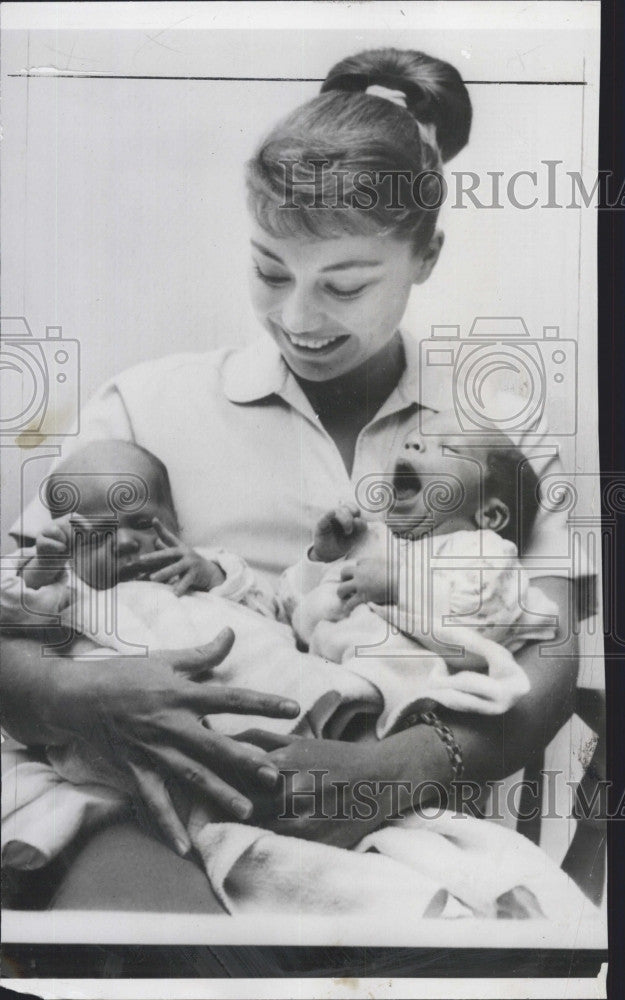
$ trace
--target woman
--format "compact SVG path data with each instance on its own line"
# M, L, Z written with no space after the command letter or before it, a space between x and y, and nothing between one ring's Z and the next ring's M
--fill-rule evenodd
M252 226L252 296L257 315L267 334L246 350L162 359L126 372L104 387L85 413L81 441L102 436L133 439L159 456L167 467L185 542L199 546L214 538L272 579L302 555L316 520L341 499L351 499L361 477L385 471L390 450L420 407L416 346L398 330L411 290L429 277L444 241L435 224L441 166L468 141L472 105L456 69L420 53L378 49L343 61L330 72L319 97L299 108L270 133L247 168ZM291 709L261 695L216 694L187 678L202 675L226 649L152 655L149 662L128 660L121 685L115 663L105 661L89 672L67 660L42 660L33 641L18 637L7 644L3 674L5 725L15 737L28 744L61 743L78 734L128 774L171 842L181 837L166 783L182 781L213 797L226 780L240 809L260 796L254 773L264 764L296 771L293 793L310 785L309 767L324 768L348 788L358 779L433 781L446 785L458 771L450 747L461 756L465 776L482 782L515 772L541 751L571 714L577 667L569 622L568 579L545 575L539 586L559 605L559 657L550 658L547 671L535 645L527 645L518 657L531 681L531 692L503 718L438 713L452 735L441 740L442 726L416 725L379 743L295 740L282 745L264 733L254 738L269 754L217 738L200 725L207 712L244 710L286 715ZM96 833L72 862L56 896L55 906L209 911L218 908L199 868L174 854L132 822ZM273 820L274 829L350 847L388 814L387 791L379 795L381 808L369 823L312 820L309 807L295 820ZM567 549L558 516L543 512L535 530L533 555L553 556ZM38 527L34 507L23 518L23 534L33 539ZM403 174L420 182L392 191L388 179Z

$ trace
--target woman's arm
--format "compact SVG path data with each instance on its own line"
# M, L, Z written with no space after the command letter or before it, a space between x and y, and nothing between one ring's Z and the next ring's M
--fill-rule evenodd
M382 823L398 805L409 806L408 796L428 781L449 789L452 778L450 760L442 741L429 725L419 725L378 742L354 743L300 740L272 752L274 762L283 770L297 770L297 774L289 777L279 805L283 816L301 813L297 818L275 819L270 822L275 831L350 847ZM482 784L506 777L528 764L549 743L573 712L578 666L576 637L570 634L572 585L564 578L551 577L540 580L541 590L558 605L560 626L553 642L558 644L558 655L546 657L539 656L540 642L529 644L516 657L528 675L531 689L510 711L501 716L454 713L441 709L436 714L451 728L462 751L465 778ZM373 784L365 793L375 798L375 809L357 808L363 819L353 818L354 786L365 781ZM347 818L337 819L337 793ZM427 791L421 788L420 805L427 805ZM322 769L327 772L322 781L311 772ZM310 794L312 790L322 791L315 802ZM384 787L384 782L394 782L396 787ZM431 798L436 798L436 788L430 788ZM308 798L300 794L307 790Z
M578 669L577 639L571 632L572 611L571 602L572 584L563 577L551 577L540 579L540 589L558 605L559 628L552 643L558 646L558 655L540 656L541 641L530 643L514 657L525 671L530 683L530 692L503 716L464 715L440 709L437 713L443 722L451 727L463 753L465 778L479 782L501 779L524 767L543 750L573 713ZM415 758L410 745L416 732L412 729L388 738L385 753L398 771L402 769L401 761ZM436 779L446 786L450 778L449 761L447 757ZM428 740L433 738L440 743L435 733Z
M204 683L211 671L228 654L235 636L227 629L211 643L198 649L156 652L147 657L115 656L81 662L69 656L43 656L42 642L59 642L62 632L50 630L37 638L5 637L1 677L2 723L8 732L24 744L66 744L73 740L84 741L119 773L122 785L139 792L175 848L184 855L191 845L172 805L165 783L170 779L195 792L202 792L232 815L245 818L251 810L251 801L236 786L275 785L278 770L263 751L244 746L202 725L204 716L217 712L255 713L272 717L296 717L299 706L280 697Z

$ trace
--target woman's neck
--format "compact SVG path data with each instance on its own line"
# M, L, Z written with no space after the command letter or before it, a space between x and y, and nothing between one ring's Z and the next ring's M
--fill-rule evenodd
M314 410L322 420L358 421L363 417L362 425L366 424L377 412L396 387L405 368L405 356L401 336L397 333L382 349L355 369L337 378L324 381L309 381L295 376Z
M351 476L357 439L359 434L375 415L396 387L405 368L405 355L401 338L397 332L388 344L356 369L338 378L321 382L311 382L295 376L324 428L333 440L340 453L349 475Z

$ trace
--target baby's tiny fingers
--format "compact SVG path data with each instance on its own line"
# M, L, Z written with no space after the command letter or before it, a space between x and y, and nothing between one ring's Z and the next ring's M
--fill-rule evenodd
M357 591L350 596L343 602L344 612L347 614L351 613L358 605L365 603L359 593Z
M180 539L171 531L165 527L157 517L152 518L152 524L157 534L158 538L169 546L179 546L181 543Z
M37 546L38 552L42 554L66 554L68 547L65 539L59 539L46 537L40 539Z
M190 590L195 580L195 574L193 568L188 570L175 585L173 589L174 595L178 597L182 596Z
M338 585L337 590L337 595L340 600L346 600L351 596L356 593L356 587L352 580Z
M336 508L335 515L335 520L345 535L351 535L354 527L354 516L348 507L344 506Z
M179 560L151 574L150 575L150 581L163 583L168 582L182 573L186 568L183 560Z

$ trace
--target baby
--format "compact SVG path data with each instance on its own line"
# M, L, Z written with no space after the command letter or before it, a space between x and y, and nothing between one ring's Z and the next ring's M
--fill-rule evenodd
M34 550L22 550L16 575L24 584L3 585L3 611L9 624L25 610L38 616L76 610L78 591L107 591L134 579L171 585L171 594L179 598L191 592L209 592L233 600L269 616L275 616L275 603L271 595L260 590L244 561L220 548L194 549L181 541L167 471L158 458L140 446L127 441L105 440L84 447L60 464L46 482L44 500L52 515L49 523L37 537ZM81 621L77 631L90 631L88 621ZM90 635L102 639L99 630ZM147 572L145 558L151 555ZM175 641L169 632L163 635ZM12 591L16 601L9 600Z
M308 558L284 573L280 595L299 640L313 652L337 663L346 662L374 683L380 659L401 685L410 681L417 690L452 709L496 714L504 712L530 688L524 672L511 655L530 639L553 637L555 607L534 587L530 587L519 560L519 541L528 539L537 509L537 478L522 454L498 429L470 444L458 431L454 413L429 414L407 437L393 463L390 481L394 498L384 523L364 521L357 506L341 505L324 516L317 525Z
M242 558L221 548L194 548L181 541L167 470L157 457L133 442L106 440L91 443L62 461L45 483L44 499L52 518L37 538L34 548L21 550L13 557L14 571L2 573L2 609L4 622L8 627L62 622L76 635L71 654L82 659L114 653L144 655L150 650L187 648L208 642L227 626L237 635L233 652L210 674L216 683L240 686L296 698L305 714L327 690L330 678L336 688L335 672L326 671L322 662L311 675L309 657L297 650L291 626L282 620L276 596L259 586L252 571ZM211 725L232 736L253 726L266 726L267 719L223 713L211 719ZM361 699L369 688L356 678L341 694ZM293 720L272 720L273 727L293 729ZM375 702L378 692L369 689Z
M301 710L297 719L271 719L270 729L277 733L322 736L332 720L335 736L356 708L378 713L384 698L379 688L346 668L337 679L335 667L298 650L290 624L278 621L277 600L258 586L253 573L241 558L220 548L193 548L181 541L167 470L157 457L134 443L106 439L85 446L61 462L46 482L43 496L52 518L31 547L13 556L13 569L3 572L1 600L4 626L25 627L59 622L68 626L76 638L68 654L90 665L92 659L113 654L144 655L150 650L187 648L208 643L226 626L235 632L234 648L212 671L208 683L251 689L296 700ZM4 754L2 860L12 868L40 867L56 856L87 823L99 822L126 807L129 789L119 788L119 777L81 743L47 748L47 762L34 762L22 750ZM231 736L253 728L268 728L267 717L220 713L203 720L212 728Z

